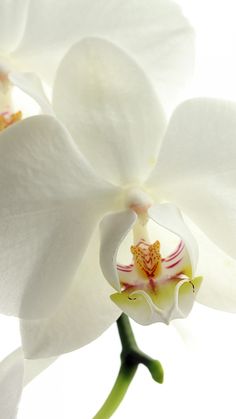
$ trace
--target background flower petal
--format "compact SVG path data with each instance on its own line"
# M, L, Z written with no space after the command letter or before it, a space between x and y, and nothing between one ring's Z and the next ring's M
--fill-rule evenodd
M115 322L121 313L119 309L111 302L110 297L113 290L104 278L99 267L99 236L96 232L90 243L86 253L77 273L75 280L63 301L56 311L49 319L35 320L25 320L21 321L21 330L24 350L26 358L40 358L53 356L72 351L87 344L98 337L101 334L114 322Z
M209 237L215 243L232 257L236 257L235 239L236 235L236 144L235 140L236 126L236 104L212 99L196 99L184 103L177 109L173 116L166 134L155 171L152 175L150 182L157 192L159 199L171 201L184 211Z
M100 36L112 41L132 54L155 81L158 94L166 105L173 107L174 103L193 69L193 31L177 4L168 0L149 0L145 2L141 0L69 0L65 2L56 0L31 0L28 19L23 40L14 56L23 60L26 66L40 75L53 76L61 59L71 45L86 36Z
M23 386L24 370L24 362L22 350L18 349L11 354L0 363L0 412L1 418L6 419L13 419L16 417L17 411L18 406L22 391Z
M23 0L19 1L11 0L1 0L0 5L0 51L8 53L15 49L21 40L23 35L28 15L28 9L30 0Z
M87 38L73 46L63 59L58 69L53 94L53 105L56 114L66 125L86 157L104 178L118 184L124 184L141 181L147 177L153 167L165 127L164 115L153 88L143 71L124 51L107 41L96 38Z
M21 317L45 317L52 312L69 287L88 243L91 233L104 212L110 208L108 202L112 202L114 190L94 174L78 151L69 134L55 119L49 116L38 116L27 119L4 131L0 136L0 186L1 192L0 215L0 309L5 314L17 315Z
M36 74L32 73L9 72L9 79L12 83L14 85L18 87L27 94L31 96L41 107L42 113L49 114L53 114L53 111L49 102L45 94L41 81Z

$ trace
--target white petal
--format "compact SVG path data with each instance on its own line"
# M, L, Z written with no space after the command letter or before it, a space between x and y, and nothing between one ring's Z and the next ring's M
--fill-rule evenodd
M52 358L32 360L24 360L24 355L22 349L18 348L0 363L0 417L3 419L15 419L17 412L17 408L19 403L23 388L26 385L56 360L56 358Z
M189 24L182 14L178 5L168 0L134 0L130 1L122 0L113 1L107 0L69 0L65 2L54 0L31 0L28 20L24 38L17 55L35 72L52 78L61 59L71 45L86 36L101 36L115 43L129 52L153 78L158 93L168 107L173 106L183 86L193 70L194 53L193 42L193 31Z
M49 114L53 114L53 111L47 98L44 91L41 81L37 76L36 74L32 73L20 73L12 72L8 75L9 79L12 83L34 99L36 100L36 101L40 106L43 113Z
M236 124L236 104L217 100L205 99L196 99L182 104L176 111L171 121L161 150L155 176L151 179L158 191L159 198L174 202L203 230L215 244L233 257L236 257L235 239L236 235L236 144L235 140Z
M119 309L112 303L110 299L113 289L108 285L101 272L99 265L99 236L97 232L94 236L89 246L77 273L75 281L65 299L57 310L54 315L47 320L21 321L21 328L24 350L27 358L32 358L45 357L57 355L74 350L87 344L98 337L102 333L118 318L121 313Z
M127 210L122 212L109 214L104 217L100 224L101 237L100 254L100 263L103 274L112 287L119 291L120 291L120 285L119 278L117 270L117 254L120 246L122 242L129 232L133 226L137 218L135 211Z
M1 0L0 5L0 51L3 51L9 53L15 49L21 40L24 33L25 26L28 14L28 9L30 0L23 0L19 1L11 0Z
M28 384L34 379L42 372L58 359L57 357L48 357L50 358L45 358L34 360L28 359L24 359L24 381L23 383L24 387Z
M193 305L201 287L202 281L202 277L198 276L200 277L195 277L192 281L186 280L180 281L176 288L176 305L172 313L171 314L171 319L179 318L183 318L187 317L192 309Z
M53 101L56 115L63 121L79 144L80 148L91 164L95 167L103 177L117 184L133 183L143 181L148 175L153 167L159 148L165 126L164 116L153 89L141 68L125 53L119 48L107 41L96 38L88 38L73 46L63 60L58 70L54 88Z
M0 417L3 419L12 419L16 418L18 405L21 395L23 387L24 367L24 362L22 350L18 349L6 358L0 363Z
M193 273L195 272L198 256L198 249L196 241L194 237L184 221L179 209L175 206L169 203L164 203L164 204L152 206L149 210L149 214L150 218L158 224L179 236L183 241L187 249L190 259Z
M45 317L54 310L68 288L76 272L94 227L105 210L109 209L109 199L113 197L114 191L110 188L94 174L80 154L66 130L53 118L48 116L39 116L27 119L6 130L0 137L0 186L1 190L0 217L0 308L3 313L33 318Z
M189 218L185 217L185 220L190 228L198 243L199 251L199 257L197 269L197 274L203 276L203 281L197 297L197 300L201 303L216 309L231 312L236 312L236 261L227 255L212 242Z

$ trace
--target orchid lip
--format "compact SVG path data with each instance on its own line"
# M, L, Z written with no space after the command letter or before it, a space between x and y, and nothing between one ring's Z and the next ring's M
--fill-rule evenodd
M169 324L172 319L185 317L190 312L201 282L198 278L192 278L192 269L188 254L188 250L183 239L180 240L175 250L165 257L161 257L161 245L158 240L153 243L149 243L147 232L147 222L143 222L142 216L138 215L136 224L133 226L134 240L135 244L130 247L133 258L132 262L127 264L116 263L116 268L121 288L119 292L111 296L112 301L118 305L122 310L139 323L144 324L149 324L158 321Z

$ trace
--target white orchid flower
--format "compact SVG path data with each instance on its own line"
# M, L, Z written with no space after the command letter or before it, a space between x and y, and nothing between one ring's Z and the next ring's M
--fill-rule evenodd
M37 101L44 112L49 113L50 108L39 78L51 84L58 65L65 53L72 44L84 37L94 35L104 37L111 40L129 51L156 81L156 85L167 107L173 105L183 85L193 69L193 32L187 21L176 4L168 0L151 0L147 3L140 0L135 0L131 2L102 0L69 0L65 1L49 0L1 0L0 5L0 131L21 118L21 110L15 109L12 97L12 87L17 86Z
M187 102L177 109L163 138L166 125L162 109L152 86L142 69L124 52L107 41L91 38L78 43L68 52L58 69L53 96L54 111L68 129L63 128L52 116L31 117L2 132L0 145L1 165L1 188L0 227L1 243L0 262L2 287L0 305L3 312L25 318L21 326L24 350L27 357L47 357L75 349L96 338L119 316L120 311L110 299L115 287L119 292L112 297L120 308L144 325L159 320L167 322L172 318L187 315L191 308L200 284L200 278L194 278L197 255L195 241L176 207L167 202L172 201L205 230L201 234L194 225L193 230L200 242L200 266L204 280L197 299L219 308L235 310L234 281L235 263L222 250L233 251L232 232L234 228L235 188L233 184L235 147L234 143L235 105L204 99ZM179 248L173 255L162 257L163 271L160 266L159 237L155 237L153 246L147 250L152 258L151 266L145 259L145 254L135 259L133 267L124 279L120 273L122 267L116 256L122 240L134 229L133 255L142 252L147 246L148 218L183 239ZM101 247L95 228L101 220ZM217 142L218 148L214 148L214 160L209 152ZM142 275L151 269L150 279ZM211 240L216 242L218 237L222 251ZM104 276L112 286L106 283L100 269L100 263ZM215 231L215 222L222 231ZM141 259L141 270L136 268ZM222 256L215 259L215 252ZM213 257L211 265L209 253Z

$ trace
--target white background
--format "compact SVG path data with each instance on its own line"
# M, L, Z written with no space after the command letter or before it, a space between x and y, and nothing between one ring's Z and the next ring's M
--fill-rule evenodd
M171 326L157 324L149 327L142 327L134 324L135 333L141 348L161 361L165 369L165 382L162 386L153 382L147 370L140 366L123 403L113 419L143 418L150 419L168 419L173 417L177 419L202 419L215 418L236 419L235 393L236 383L236 315L219 312L196 304L188 319L173 322ZM91 419L106 397L115 379L119 366L119 358L120 346L115 324L96 341L84 348L62 357L25 389L20 407L18 419ZM235 0L178 0L197 31L197 62L195 79L190 89L186 92L186 96L213 96L236 100L236 28L236 9ZM0 359L20 344L17 320L0 316L1 339Z

